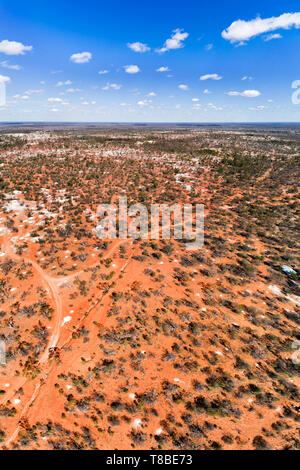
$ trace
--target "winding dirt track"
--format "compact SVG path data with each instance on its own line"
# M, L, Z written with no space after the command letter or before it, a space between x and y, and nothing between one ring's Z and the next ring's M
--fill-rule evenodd
M62 300L59 291L59 286L64 282L70 281L84 272L84 270L81 270L68 276L60 277L51 277L41 268L37 262L31 259L25 258L26 262L31 264L40 276L43 282L48 288L55 304L55 322L54 327L46 348L38 362L41 365L47 363L49 356L49 350L57 346L61 335L63 314ZM39 382L36 386L33 393L28 401L23 407L22 412L19 418L19 423L11 436L5 441L1 443L1 448L7 448L16 438L20 430L20 422L27 412L30 407L37 398L41 386L45 383L52 368L50 364L48 370L43 372ZM8 236L5 236L2 245L2 250L6 255L19 261L24 259L16 254ZM0 405L12 398L16 391L28 381L25 377L21 377L14 389L10 391L0 403ZM91 311L97 305L102 301L106 294L104 292L91 306L89 309L79 321L76 326L77 329L83 320ZM105 255L102 259L106 259L113 255L114 253L125 240L118 240ZM133 254L133 250L124 265L116 273L118 278L120 276L130 261ZM62 346L63 347L72 340L72 333ZM100 318L103 319L109 305L108 303ZM90 268L97 266L100 262L95 262Z

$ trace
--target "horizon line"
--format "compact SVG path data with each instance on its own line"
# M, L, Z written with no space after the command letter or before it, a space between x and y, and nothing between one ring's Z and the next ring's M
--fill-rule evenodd
M143 125L159 124L162 125L202 125L209 124L207 125L238 124L293 124L300 125L300 121L194 121L196 122L190 121L0 121L0 126L3 125L41 124L62 124L60 125L69 124L92 124L96 125L107 124L115 124L122 125L120 124Z

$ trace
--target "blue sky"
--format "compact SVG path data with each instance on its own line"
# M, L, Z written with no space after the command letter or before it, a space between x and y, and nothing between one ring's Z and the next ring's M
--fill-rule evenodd
M0 6L0 81L6 85L6 104L0 107L0 121L28 121L165 122L299 122L300 106L292 103L292 82L300 79L300 24L299 1L219 1L203 2L198 0L174 1L116 1L112 3L88 0L84 2L55 0L45 6L39 1L13 1L2 0Z

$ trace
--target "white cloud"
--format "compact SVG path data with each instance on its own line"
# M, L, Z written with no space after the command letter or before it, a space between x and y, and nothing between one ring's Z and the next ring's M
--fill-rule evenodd
M68 80L64 82L60 81L55 85L58 87L65 85L70 85L73 83L69 80Z
M166 66L162 66L159 68L155 70L158 72L167 72L171 70Z
M206 50L208 51L213 49L213 45L211 42L209 45L208 43L205 47Z
M254 98L259 96L262 94L257 90L246 90L242 92L234 91L227 92L226 94L230 96L240 96L248 98Z
M150 92L150 94L149 92L147 96L152 97L156 96L156 93L154 92Z
M0 83L9 83L11 81L10 77L6 76L0 75Z
M110 72L107 70L102 70L97 73L101 75L106 74Z
M151 104L151 100L144 100L142 101L138 101L137 104L139 106L143 106L141 107L149 105L150 102Z
M188 90L188 86L184 84L181 84L177 87L180 89L186 91Z
M26 91L25 94L26 95L40 94L44 92L44 90L42 89L30 89Z
M17 65L10 64L6 61L3 61L0 63L2 67L9 69L16 70L21 70L22 68L21 66Z
M56 108L52 108L51 111L52 112L57 112L60 110Z
M215 73L214 74L210 74L202 75L200 78L201 81L210 79L215 80L221 80L222 78L223 77Z
M139 42L136 42L132 43L127 43L127 46L132 50L135 52L143 53L150 50L150 49L146 44Z
M124 66L126 73L132 74L136 74L136 73L140 72L140 70L138 66L136 65L126 65L128 66Z
M198 102L199 100L199 98L192 98L193 103L194 102Z
M211 109L217 111L222 111L223 109L223 107L220 107L216 106L212 103L208 103L207 106Z
M48 102L53 103L61 103L63 100L59 98L54 98L50 97L52 98L48 98Z
M253 107L249 107L248 109L252 111L261 111L268 108L264 107L266 106L260 105L259 106Z
M76 53L72 55L71 54L70 60L75 63L81 64L82 63L86 63L90 61L92 57L92 54L89 52L83 52L81 53Z
M32 50L32 46L26 46L19 42L13 41L3 40L0 44L0 53L3 53L7 55L22 55L27 51L28 51Z
M186 32L185 32L181 29L178 28L173 31L173 33L170 38L166 40L163 47L155 51L158 52L162 53L167 51L181 48L184 46L183 41L190 35Z
M274 39L281 39L282 37L282 35L277 33L275 34L270 34L265 37L264 40L265 41L267 42Z
M248 80L253 80L253 77L251 76L243 76L241 80L243 81Z
M117 84L113 83L107 83L103 88L102 86L102 90L107 90L111 89L118 90L120 89L122 85Z
M77 88L73 89L75 88L70 88L66 90L66 92L71 93L72 93L83 91L81 89Z
M207 89L206 89L202 91L204 92L202 93L206 94L210 94L211 92Z
M273 17L262 19L259 17L249 21L239 20L235 21L225 30L221 32L223 38L230 41L231 43L247 41L252 38L261 34L266 33L279 29L289 29L293 27L298 28L300 27L300 12L296 13L286 13L281 15L277 17Z

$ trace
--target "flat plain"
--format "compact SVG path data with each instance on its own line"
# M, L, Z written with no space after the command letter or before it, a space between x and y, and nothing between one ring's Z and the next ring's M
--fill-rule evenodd
M297 352L300 348L299 225L300 126L95 126L25 126L1 126L0 142L0 339L6 348L6 363L0 366L0 447L7 449L299 449L300 397L300 369ZM205 204L205 244L199 251L186 251L185 240L99 239L96 232L98 204L112 203L125 194L129 203Z

